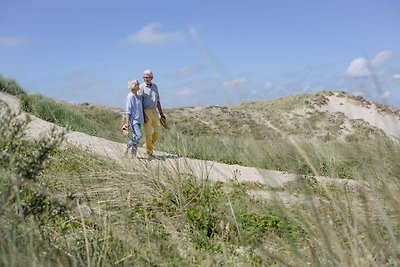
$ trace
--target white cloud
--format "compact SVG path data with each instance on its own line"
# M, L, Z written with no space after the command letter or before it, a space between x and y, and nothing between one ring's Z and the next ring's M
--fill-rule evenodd
M121 91L116 94L110 88L110 83L105 79L100 77L90 70L79 70L81 71L76 71L67 75L64 79L65 84L60 91L57 91L57 94L63 95L67 99L73 99L78 102L92 102L97 103L101 101L109 101L114 99L118 94L120 99L123 99L123 96L128 93L128 89L125 91ZM93 94L94 91L97 94Z
M189 32L192 37L197 38L198 38L198 34L197 29L193 26L189 26Z
M400 79L400 73L396 74L394 74L393 77L395 79Z
M390 92L388 91L386 91L384 92L380 95L381 100L382 99L383 100L387 100L390 96Z
M258 90L256 89L252 89L250 92L251 95L256 95L258 92Z
M233 90L242 89L247 82L248 81L244 78L238 78L240 79L236 79L229 81L227 81L222 84L223 88L227 89L228 90Z
M369 62L366 58L360 57L362 58L357 58L352 61L346 71L346 75L352 77L365 77L370 75L369 66Z
M370 75L372 70L373 71L375 72L377 68L380 68L387 63L396 57L394 53L393 52L388 50L385 50L380 52L371 60L369 60L363 57L357 58L352 61L346 70L346 75L350 77L366 77Z
M389 61L395 57L395 54L391 51L386 50L384 51L379 52L371 62L371 65L375 67L378 67L384 64Z
M184 79L189 77L204 70L206 66L202 65L196 65L198 66L185 67L178 71L171 74L171 77L175 79Z
M26 41L22 38L16 37L12 37L12 36L10 37L0 37L0 46L17 46L24 43Z
M178 91L177 91L176 95L179 97L187 97L191 96L195 94L196 90L190 87L184 87L184 88Z
M268 90L272 89L274 85L273 84L272 82L268 81L266 83L265 81L264 87Z
M313 86L310 84L305 84L302 89L302 92L308 92L313 89Z
M161 27L160 23L154 22L145 26L140 30L138 32L127 37L126 40L128 43L151 44L163 44L171 42L180 42L185 40L185 37L183 33L177 31L175 32L161 32L156 29Z

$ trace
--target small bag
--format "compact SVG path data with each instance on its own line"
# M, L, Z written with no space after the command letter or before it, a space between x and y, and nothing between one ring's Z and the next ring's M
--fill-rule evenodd
M124 125L122 128L122 134L125 136L129 135L129 129Z

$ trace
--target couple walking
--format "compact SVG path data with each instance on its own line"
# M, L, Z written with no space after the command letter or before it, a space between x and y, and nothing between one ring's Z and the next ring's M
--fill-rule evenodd
M153 83L152 84L153 74L150 70L145 70L143 74L144 81L140 86L138 80L132 80L128 82L128 87L131 91L127 96L125 114L125 123L123 128L132 130L132 139L129 141L125 150L125 155L127 155L130 147L131 149L131 156L136 156L138 144L143 135L141 129L142 124L146 141L146 148L149 160L154 158L153 151L153 144L159 139L160 133L160 129L159 120L166 121L165 115L163 114L157 85Z

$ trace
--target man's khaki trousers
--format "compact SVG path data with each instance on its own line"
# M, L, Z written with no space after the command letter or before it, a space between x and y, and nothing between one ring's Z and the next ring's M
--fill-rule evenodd
M144 112L149 120L147 122L143 124L145 138L146 140L146 144L147 154L149 155L153 155L153 146L159 138L160 134L159 116L157 110L155 109L145 109Z

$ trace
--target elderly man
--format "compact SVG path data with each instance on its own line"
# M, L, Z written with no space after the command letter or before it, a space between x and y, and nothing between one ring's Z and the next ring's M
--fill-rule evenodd
M158 88L156 84L152 83L153 77L153 73L149 70L144 70L143 76L144 82L140 86L138 94L142 95L143 97L144 123L143 127L146 141L146 146L147 152L149 159L153 159L153 146L159 138L160 134L159 114L161 118L165 119L165 115L163 113L160 101L159 93Z

